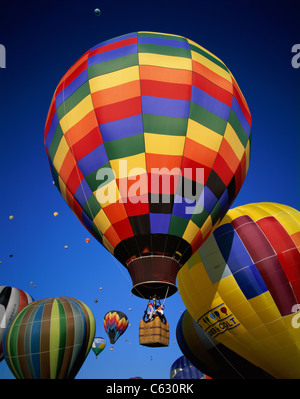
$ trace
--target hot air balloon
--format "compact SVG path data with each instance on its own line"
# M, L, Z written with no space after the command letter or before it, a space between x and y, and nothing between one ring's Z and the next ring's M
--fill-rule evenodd
M211 336L227 347L276 378L300 378L300 337L298 327L300 295L300 212L288 206L274 203L257 203L237 207L230 210L213 233L180 271L177 280L180 294L193 319Z
M237 354L216 340L203 330L193 319L186 309L178 321L176 332L176 338L181 351L188 360L198 369L202 371L205 375L215 379L271 379L272 377L265 372Z
M85 241L87 243L91 242L90 241L90 238L86 238Z
M54 212L53 214L56 218L58 216L58 212Z
M95 321L91 310L83 303L77 299L66 297L56 297L58 298L42 299L31 303L18 314L11 323L4 337L3 346L5 359L10 369L17 379L71 379L75 377L82 365L92 345L95 333Z
M95 354L97 359L98 354L100 354L104 349L106 345L106 340L104 338L100 337L95 337L92 344L92 350Z
M17 313L34 300L31 295L24 291L20 289L14 287L6 286L0 286L0 340L0 361L2 361L4 357L3 352L3 337L6 329L10 322Z
M181 356L177 359L175 361L172 365L170 371L170 379L204 379L206 378L205 374L204 374L198 369L183 355L184 356Z
M110 343L113 344L118 340L120 336L124 333L128 326L128 322L129 322L127 317L124 313L120 311L113 310L106 313L103 320L104 326L104 328L109 337Z
M198 248L225 214L242 186L248 169L251 132L251 116L245 100L232 74L220 59L193 41L178 35L150 32L135 32L105 41L87 51L63 76L54 94L45 126L45 145L53 178L64 199L89 232L127 268L133 283L132 293L142 298L167 297L177 292L176 275L179 269Z

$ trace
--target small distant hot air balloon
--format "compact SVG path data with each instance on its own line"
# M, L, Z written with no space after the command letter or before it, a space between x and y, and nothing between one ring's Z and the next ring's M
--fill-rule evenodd
M104 349L106 345L106 340L104 338L100 337L95 337L92 346L92 350L95 354L97 360L97 357Z
M5 331L10 322L17 313L34 300L29 294L22 290L14 287L6 286L0 286L0 361L2 361L4 357L3 354L2 342Z
M10 220L13 220L14 218L13 214L12 216L11 214L9 217Z
M97 7L94 11L94 14L97 16L99 16L101 13L100 9L98 8Z
M66 245L63 247L66 249L68 249L68 246Z
M106 313L103 320L105 330L109 337L110 343L113 344L118 340L120 336L124 333L128 326L128 322L129 322L127 317L124 313L120 311L113 310Z
M90 241L90 238L86 238L85 241L87 243L91 242Z
M54 212L53 214L56 218L58 216L58 212Z
M58 298L43 299L33 302L19 312L10 324L5 334L3 342L3 348L5 360L10 369L17 379L71 379L75 377L91 348L95 333L95 321L91 310L83 303L75 298L57 297Z

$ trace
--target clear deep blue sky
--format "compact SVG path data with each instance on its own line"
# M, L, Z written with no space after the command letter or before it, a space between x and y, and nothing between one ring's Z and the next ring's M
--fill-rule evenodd
M97 359L91 351L76 378L128 378L138 376L145 378L169 378L171 364L182 354L176 342L175 332L178 319L185 308L178 293L166 301L166 313L170 326L170 344L168 348L147 348L138 344L138 326L146 305L142 299L130 296L131 282L126 271L93 237L87 245L84 238L90 237L53 185L44 146L44 126L51 99L58 82L71 65L88 49L105 40L127 33L144 30L182 35L198 43L219 57L233 73L248 103L253 119L252 147L249 171L243 186L233 206L254 202L267 201L283 203L299 209L299 137L300 127L299 108L300 70L292 67L292 46L300 42L299 13L299 0L287 0L283 2L248 0L231 0L139 1L85 0L41 1L1 1L0 10L0 43L6 47L6 69L0 69L0 176L1 180L0 203L0 284L18 287L28 292L36 299L60 296L70 296L80 299L90 307L96 319L96 335L107 338L102 321L104 314L111 309L121 310L129 316L130 326L110 352L110 343ZM3 360L0 364L0 378L14 378ZM96 17L93 10L98 7L102 14ZM55 211L59 212L59 217L52 216Z

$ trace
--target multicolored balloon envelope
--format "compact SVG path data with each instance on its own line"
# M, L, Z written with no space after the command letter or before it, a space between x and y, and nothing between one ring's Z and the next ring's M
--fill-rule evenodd
M245 100L232 74L220 59L193 41L178 35L150 32L136 32L117 37L99 44L87 51L63 76L54 94L46 122L44 140L52 175L57 187L70 207L91 234L113 254L128 270L133 282L132 292L138 296L148 298L154 296L165 297L176 293L176 275L179 269L199 247L229 208L243 184L248 169L251 132L251 116Z
M14 319L9 326L4 337L4 352L5 360L15 377L19 379L71 379L75 377L82 365L92 345L95 333L95 321L91 310L83 303L77 299L65 297L58 297L49 299L44 299L33 302L23 309Z
M100 337L95 337L92 344L92 351L95 353L96 357L103 351L106 345L106 340L104 338Z
M219 342L202 329L193 319L187 310L186 310L179 319L176 330L176 336L178 344L182 352L189 361L198 369L202 371L208 376L215 379L271 379L272 377L265 372L248 361Z
M17 313L34 300L28 293L20 289L14 287L6 286L0 286L0 361L4 360L3 349L3 337L7 327L9 323Z
M299 332L300 320L300 212L288 206L274 203L256 203L237 207L229 211L215 231L183 267L178 274L178 285L180 294L187 309L193 318L209 335L276 378L300 378L300 336Z
M206 376L189 361L185 356L180 356L172 365L170 371L170 379L206 379Z
M127 317L124 313L120 311L113 310L106 313L103 320L104 326L104 328L109 337L110 343L114 344L125 331L127 329L128 325L129 322Z

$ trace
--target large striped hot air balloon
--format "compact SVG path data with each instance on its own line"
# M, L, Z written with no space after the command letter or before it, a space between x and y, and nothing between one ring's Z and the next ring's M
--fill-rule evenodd
M20 289L14 287L6 286L0 286L0 361L4 360L3 349L3 337L6 330L10 322L16 314L26 306L33 301L33 299L30 294Z
M54 94L45 126L45 145L54 181L69 206L91 234L113 254L129 270L133 283L132 293L145 298L170 296L176 292L176 275L179 269L198 248L225 214L241 188L248 169L250 149L251 117L247 104L232 74L221 60L193 41L178 35L149 32L138 32L128 34L103 42L87 51L63 76Z
M95 321L91 310L83 303L77 299L65 297L59 297L48 299L44 299L33 302L23 309L13 320L7 330L4 337L4 357L11 371L17 379L71 379L75 377L82 365L92 345L95 333Z
M288 206L274 203L256 203L237 207L229 211L215 231L181 269L177 279L179 291L188 311L207 334L276 378L300 378L300 312L300 212Z

